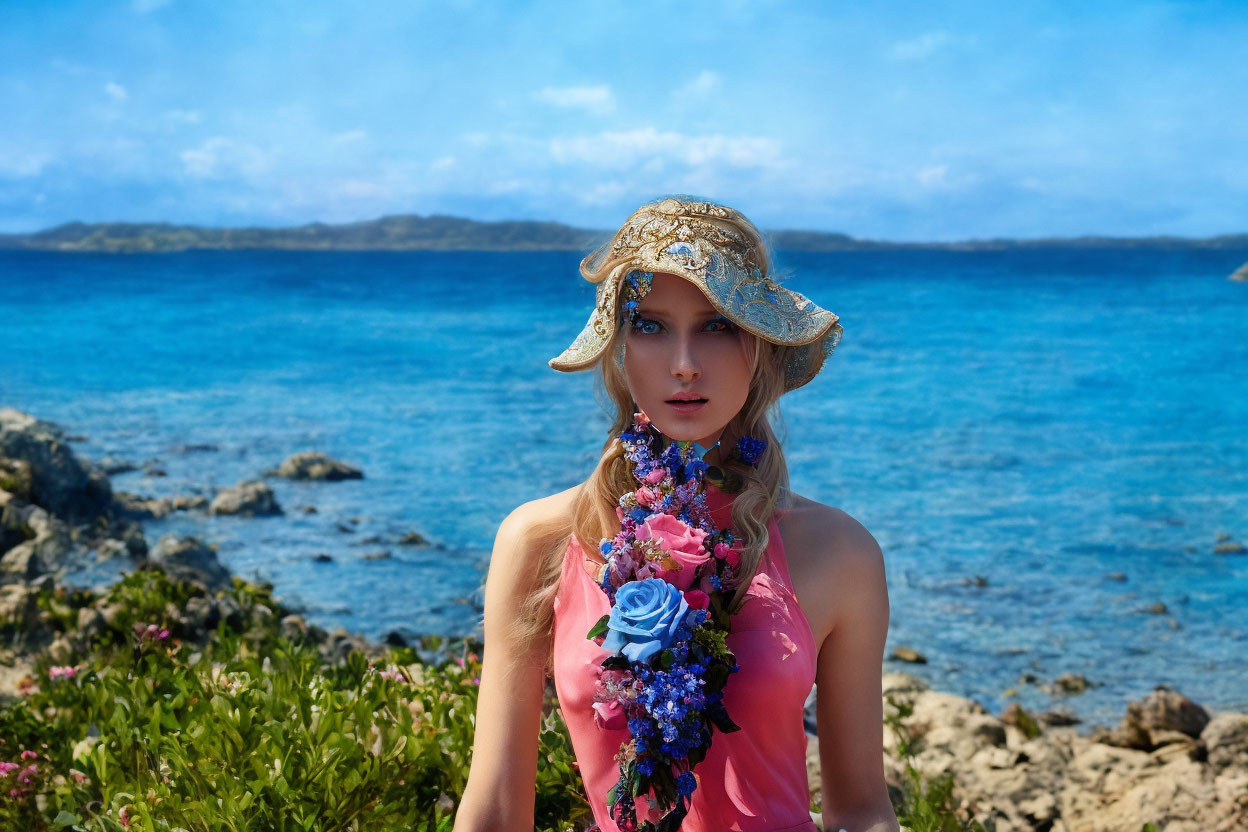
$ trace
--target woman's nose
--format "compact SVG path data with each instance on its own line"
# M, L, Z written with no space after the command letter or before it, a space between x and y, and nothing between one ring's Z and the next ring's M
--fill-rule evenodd
M692 340L687 337L676 338L675 353L672 357L672 375L686 381L695 380L700 374L700 368L693 350Z

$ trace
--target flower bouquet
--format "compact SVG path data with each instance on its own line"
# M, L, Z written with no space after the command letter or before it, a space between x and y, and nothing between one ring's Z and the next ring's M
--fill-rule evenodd
M615 757L621 776L606 798L613 819L625 832L672 832L680 828L699 780L692 769L708 755L714 727L726 733L738 730L723 705L723 692L729 676L739 669L725 640L730 630L729 602L739 580L740 553L731 530L715 528L703 489L708 474L722 482L723 473L696 455L694 442L677 441L660 450L662 436L643 413L636 413L632 429L619 435L639 487L621 497L616 512L622 526L613 539L603 539L601 549L607 564L600 583L612 607L586 634L610 654L600 665L594 705L596 722L604 728L627 728L630 735ZM745 436L736 444L735 456L754 465L766 444ZM645 804L639 817L638 800Z

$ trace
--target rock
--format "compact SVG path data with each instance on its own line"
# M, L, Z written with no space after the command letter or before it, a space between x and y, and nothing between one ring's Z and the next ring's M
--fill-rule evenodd
M94 607L84 607L79 609L77 621L77 630L80 637L88 642L92 639L103 634L107 627L107 623L102 613Z
M1215 770L1220 771L1230 768L1248 770L1248 715L1236 713L1221 713L1212 718L1201 733L1201 738L1207 750L1207 758L1209 763Z
M182 615L183 622L193 637L197 639L201 635L215 630L220 620L220 612L218 606L212 599L201 596L197 596L188 600Z
M1235 281L1248 282L1248 263L1245 264L1232 273L1229 279Z
M1039 718L1042 723L1052 727L1073 726L1081 723L1082 719L1075 715L1064 711L1054 710L1051 710L1041 713Z
M29 581L45 574L56 573L71 565L77 552L73 542L71 530L64 522L38 505L20 505L9 504L3 510L4 525L21 529L25 540L7 551L0 559L0 582L19 580Z
M340 522L335 523L335 527L339 532L344 533L354 533L355 529L351 526L347 524Z
M1029 739L1039 735L1043 731L1036 719L1018 704L1014 702L1005 709L1000 718L1004 724L1016 727Z
M280 631L283 637L292 642L304 639L308 633L308 626L305 620L302 616L295 614L291 614L282 618L280 622Z
M1120 582L1125 582L1128 580L1128 576L1122 572L1112 572L1105 575L1105 579Z
M918 651L906 646L899 646L893 650L889 657L890 659L912 663L923 664L927 663L926 657Z
M383 542L383 538L378 535L371 535L357 541L355 545L375 545Z
M399 545L412 546L429 545L429 541L424 536L417 532L413 531L405 534L398 541Z
M176 511L181 511L197 509L206 509L210 503L206 497L199 495L191 495L189 496L179 496L172 499L172 508Z
M110 455L98 460L97 464L109 477L119 474L138 470L138 466L131 462L113 457Z
M38 592L25 584L11 584L0 587L0 624L21 633L29 633L42 627L42 621L37 602Z
M339 481L349 479L362 479L364 475L360 470L333 459L320 452L306 452L292 455L276 469L265 474L298 480Z
M146 477L164 477L168 475L165 469L159 465L157 461L153 460L145 463L142 470Z
M1248 553L1248 547L1237 541L1229 541L1216 544L1213 549L1214 554L1227 555L1235 555Z
M117 491L114 496L115 502L121 510L134 519L156 519L165 516L173 511L172 501L168 498L152 498L121 491Z
M1063 675L1053 681L1053 692L1059 694L1077 694L1085 691L1093 685L1081 674L1076 674L1072 673Z
M1143 700L1129 703L1127 707L1127 718L1135 721L1150 732L1169 730L1177 731L1193 738L1198 738L1210 720L1209 714L1199 705L1176 691L1160 685Z
M201 586L211 592L229 588L234 584L230 572L218 561L216 550L194 537L180 537L168 535L161 539L149 556L150 560L172 577Z
M198 452L214 452L220 450L216 444L208 443L187 443L185 444L176 444L170 449L172 453L179 454L186 454Z
M392 630L387 632L384 638L384 643L389 646L403 648L409 645L403 634L396 630Z
M312 556L312 560L317 563L332 563L334 559L332 556L327 553L318 553Z
M111 514L112 493L108 478L103 470L78 458L68 444L63 429L11 408L1 408L0 413L0 457L24 461L30 465L31 477L29 500L70 524L94 522L98 516Z
M317 507L313 505L309 505L302 507L302 512L306 515L315 514L319 513Z
M391 558L391 552L388 550L381 550L383 551L372 552L361 555L361 560L379 560Z
M1168 614L1168 607L1162 602L1157 602L1141 610L1142 612L1150 614Z
M252 480L239 482L235 487L223 490L214 497L209 507L209 513L215 515L271 516L284 514L271 488L261 481Z

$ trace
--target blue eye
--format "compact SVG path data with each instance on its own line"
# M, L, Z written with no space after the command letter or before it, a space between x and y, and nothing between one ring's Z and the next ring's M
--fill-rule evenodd
M709 324L722 324L723 328L715 331L724 332L730 332L734 330L735 326L731 321L724 317L720 316L707 323Z
M639 318L634 321L632 326L633 330L643 334L654 334L653 332L643 329L644 326L652 324L658 326L657 322L649 319Z

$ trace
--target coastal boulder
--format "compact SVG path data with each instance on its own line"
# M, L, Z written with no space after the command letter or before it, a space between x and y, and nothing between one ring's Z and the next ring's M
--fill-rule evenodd
M266 472L269 475L299 480L339 481L349 479L362 479L364 475L360 470L318 452L303 452L289 457L276 469Z
M0 559L0 583L32 580L44 574L56 572L67 565L75 549L69 527L62 521L39 506L20 504L15 501L4 507L0 524L11 529L19 529L24 541L5 551Z
M1230 276L1230 280L1244 282L1248 282L1248 263L1245 263Z
M111 514L112 492L107 475L99 468L78 458L73 452L62 428L11 408L0 408L0 457L27 462L30 471L29 494L24 498L70 523L93 522L98 516Z
M160 540L149 555L149 559L172 577L202 586L211 592L232 587L232 575L218 560L215 549L194 537L180 537L168 535Z
M242 481L234 487L223 490L215 496L209 506L209 513L215 515L269 516L284 514L271 488L262 481Z

